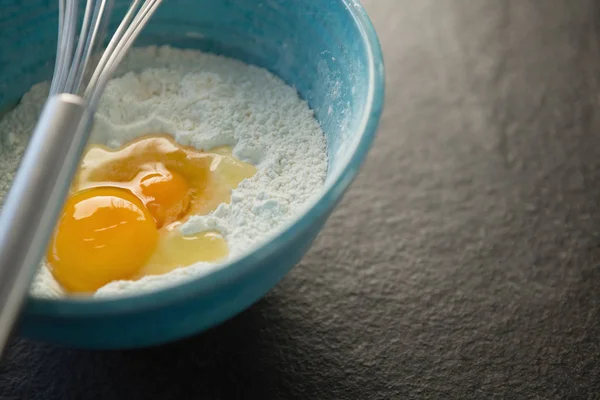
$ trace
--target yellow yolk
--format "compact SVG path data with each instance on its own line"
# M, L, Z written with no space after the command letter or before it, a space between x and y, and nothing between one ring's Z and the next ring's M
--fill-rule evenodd
M177 144L170 136L154 135L138 139L116 150L100 146L91 146L85 154L72 187L72 193L66 203L48 251L47 261L55 279L69 292L93 292L113 280L134 279L149 275L158 275L199 262L213 262L227 257L228 249L225 240L218 232L204 232L184 237L177 228L191 215L203 215L212 211L220 204L230 202L231 192L244 179L255 175L256 167L233 158L231 148L222 146L206 152Z
M187 210L189 206L190 196L188 183L182 176L175 172L163 168L162 170L158 169L142 172L139 181L140 191L143 197L146 201L146 206L155 219L158 227L177 221Z
M154 252L158 239L158 232L152 216L137 197L122 189L108 188L95 188L76 193L68 199L58 223L57 229L48 249L47 258L54 276L66 290L74 292L90 292L114 280L132 278L147 261Z

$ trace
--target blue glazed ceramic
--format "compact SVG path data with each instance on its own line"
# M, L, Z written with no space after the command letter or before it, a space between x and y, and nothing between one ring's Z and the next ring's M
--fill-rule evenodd
M27 337L76 347L99 348L128 348L152 345L194 334L217 324L250 306L278 282L304 255L356 174L372 142L381 112L384 92L384 77L381 50L371 23L357 0L256 0L165 0L136 44L165 44L185 48L195 48L236 58L268 69L295 87L312 108L327 137L329 166L325 190L316 202L272 240L262 245L246 257L221 269L178 286L147 294L107 300L93 299L46 300L29 298L21 318L20 332ZM0 0L0 112L10 109L33 84L51 77L55 47L57 8L55 0ZM116 0L115 13L123 15L129 3L125 0Z

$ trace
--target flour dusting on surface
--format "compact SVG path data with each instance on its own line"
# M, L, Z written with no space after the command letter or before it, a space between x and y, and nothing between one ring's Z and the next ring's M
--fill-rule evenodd
M299 98L297 92L266 70L226 58L194 51L152 46L132 50L107 88L98 110L91 141L117 147L141 135L156 133L171 133L179 143L207 150L218 145L233 145L235 158L257 165L257 174L243 181L232 193L230 204L222 204L209 215L192 217L180 228L187 234L216 229L222 233L229 246L229 259L239 257L264 240L301 211L303 206L322 191L327 170L327 161L325 137L307 104ZM34 127L48 92L48 83L42 83L34 86L23 98L20 104L0 121L0 198L5 196L30 134ZM171 285L208 272L224 264L197 263L160 276L145 277L137 281L119 281L110 283L97 291L95 296L109 296L141 292ZM44 264L32 285L33 295L45 297L55 297L64 294Z

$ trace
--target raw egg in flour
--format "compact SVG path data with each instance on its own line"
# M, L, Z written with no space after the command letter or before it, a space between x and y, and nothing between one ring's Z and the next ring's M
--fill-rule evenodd
M99 146L91 146L85 154L47 251L47 262L55 279L69 292L92 292L112 281L138 278L148 275L157 275L201 261L217 261L226 257L228 250L225 240L218 232L210 231L184 237L178 228L191 215L202 215L214 210L220 203L229 203L231 191L244 179L255 175L256 167L233 158L231 148L224 146L206 152L177 144L171 137L163 135L141 137L117 150Z

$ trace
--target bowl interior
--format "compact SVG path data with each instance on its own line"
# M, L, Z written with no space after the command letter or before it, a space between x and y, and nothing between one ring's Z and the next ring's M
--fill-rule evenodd
M323 209L331 209L354 176L370 144L380 112L383 87L381 57L375 35L362 9L356 0L310 0L300 1L278 0L257 1L237 0L165 0L136 43L137 46L168 44L175 47L198 49L239 59L268 69L296 88L301 96L309 103L327 138L329 165L324 196L319 201ZM43 0L0 0L0 6L3 11L0 16L0 112L9 110L33 84L51 78L56 42L57 7L55 1ZM113 31L130 4L129 0L116 0L114 8L115 13L110 26ZM68 299L49 302L68 303ZM293 231L294 223L286 228ZM107 300L96 300L91 302L107 302Z

